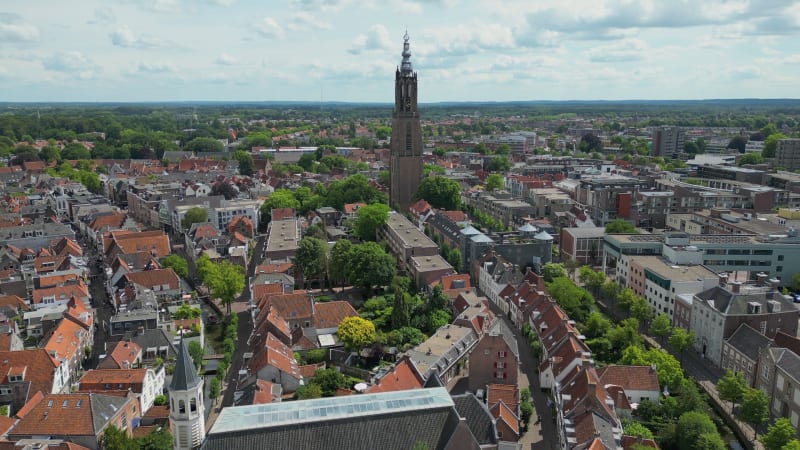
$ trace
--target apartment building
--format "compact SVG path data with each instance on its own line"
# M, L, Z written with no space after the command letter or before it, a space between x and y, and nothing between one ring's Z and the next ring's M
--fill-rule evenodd
M781 139L777 141L775 160L775 165L790 171L800 169L800 139Z

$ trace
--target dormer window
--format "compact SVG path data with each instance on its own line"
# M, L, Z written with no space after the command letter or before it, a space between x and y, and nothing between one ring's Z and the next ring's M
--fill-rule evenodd
M10 375L9 377L9 381L12 382L19 382L23 381L23 379L22 375Z

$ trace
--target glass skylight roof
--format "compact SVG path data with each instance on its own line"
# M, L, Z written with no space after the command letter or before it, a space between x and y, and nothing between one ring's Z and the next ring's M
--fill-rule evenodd
M384 393L364 394L316 399L224 408L211 429L210 434L237 431L258 428L263 428L301 423L385 414L406 411L414 411L455 406L446 388L425 388Z

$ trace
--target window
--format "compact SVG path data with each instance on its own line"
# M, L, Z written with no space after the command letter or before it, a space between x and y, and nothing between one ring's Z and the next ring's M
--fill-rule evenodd
M501 369L505 368L505 363L503 362L497 362L496 364L496 368Z
M507 352L503 351L498 351L498 357L501 358L505 358L507 356Z
M183 414L186 412L186 408L185 401L183 400L179 400L179 409L178 407L179 413Z
M0 388L0 395L7 395L11 394L12 390L9 388Z
M498 429L497 434L498 438L502 438L503 436L503 435L502 431L499 431Z
M488 356L490 352L487 348L485 351L484 349L484 356Z
M190 401L190 411L192 412L196 412L197 410L197 402L195 398L192 398Z

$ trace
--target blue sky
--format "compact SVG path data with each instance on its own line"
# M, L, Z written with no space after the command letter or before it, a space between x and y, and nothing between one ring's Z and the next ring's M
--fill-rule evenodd
M346 0L74 0L3 0L0 4L0 101L151 101L198 100L269 101L275 100L392 102L394 68L399 64L404 30L409 28L413 65L420 75L420 102L599 99L797 98L800 93L800 2L779 0Z

